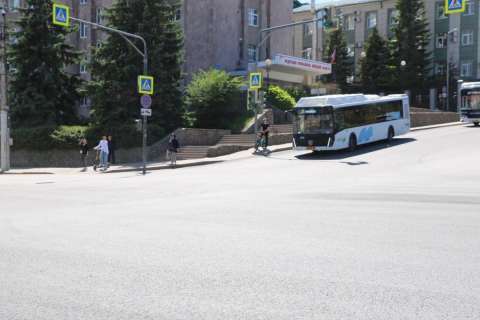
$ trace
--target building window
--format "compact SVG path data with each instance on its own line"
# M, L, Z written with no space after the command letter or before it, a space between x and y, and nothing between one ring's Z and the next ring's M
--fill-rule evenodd
M89 100L87 96L83 96L81 99L80 105L83 107L85 107L89 105Z
M9 0L9 8L13 11L18 11L18 8L19 10L21 4L20 1L21 0Z
M440 33L436 35L436 40L435 45L437 49L446 48L447 46L447 34L445 33Z
M474 1L470 0L466 2L466 6L465 10L464 15L473 15L475 14L474 7Z
M463 31L462 34L461 38L461 42L462 46L468 46L473 45L473 31Z
M312 59L312 48L307 48L302 51L302 58L310 60Z
M399 13L398 10L392 9L390 11L389 9L388 23L389 27L390 27L394 26L398 24Z
M96 11L96 23L99 24L103 24L103 8L97 8Z
M253 62L257 61L257 47L254 45L249 45L248 48L248 60L249 62Z
M181 9L176 9L175 14L175 21L180 21L182 17L181 13Z
M260 26L259 25L258 9L250 8L248 10L248 22L249 26L256 27Z
M471 77L472 75L473 67L473 63L471 62L463 62L461 65L461 71L460 73L461 77Z
M348 45L347 48L347 56L351 58L353 58L355 55L355 47L352 43L352 45Z
M438 75L445 75L445 64L439 63L438 62L435 66L435 74Z
M80 64L80 74L86 74L87 72L87 66L86 62L82 61Z
M366 15L366 19L367 29L375 28L377 25L377 13L375 12L368 12Z
M88 27L85 23L81 22L80 24L80 28L79 30L80 34L80 38L82 39L86 39L87 37L87 33Z
M83 5L87 4L87 0L80 0L80 4Z
M355 29L355 19L354 15L347 15L345 18L345 30L350 31L356 30Z
M445 14L445 3L442 2L441 4L440 2L436 4L436 18L439 19L444 19L448 17Z

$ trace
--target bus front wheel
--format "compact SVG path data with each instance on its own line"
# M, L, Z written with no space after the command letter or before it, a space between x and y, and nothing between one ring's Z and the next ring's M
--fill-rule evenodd
M353 133L350 137L349 142L349 151L351 152L355 151L355 150L357 147L357 140L355 135Z
M474 126L478 127L480 124L479 122L474 122L474 124L473 122Z
M389 127L388 131L387 140L389 142L391 142L393 139L395 135L395 132L393 127Z

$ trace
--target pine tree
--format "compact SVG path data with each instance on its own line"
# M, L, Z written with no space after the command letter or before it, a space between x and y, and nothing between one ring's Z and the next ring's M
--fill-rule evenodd
M392 71L389 65L391 60L390 52L386 41L379 35L378 30L374 28L365 45L366 47L365 56L361 61L361 83L364 92L377 94L379 93L388 91L390 85L392 80Z
M430 37L428 23L426 16L424 1L420 0L398 0L396 6L399 13L398 19L398 23L395 29L395 51L396 49L395 57L399 60L394 63L398 69L400 89L404 89L411 90L413 95L417 94L423 89L427 83L429 76L430 54L427 50ZM400 67L400 61L406 61L406 66Z
M108 13L109 26L121 30L140 35L147 41L149 60L149 75L155 78L155 88L152 107L153 116L149 121L168 131L176 128L182 124L183 114L182 95L180 89L182 77L183 37L180 25L175 20L175 14L180 5L180 1L158 0L148 0L140 1L118 0ZM140 54L120 36L112 33L102 47L95 52L91 67L93 80L89 87L94 113L94 119L97 125L110 128L131 124L135 118L139 118L139 100L140 96L137 91L137 76L143 74L143 63ZM144 49L140 41L132 40L142 50Z
M352 74L352 63L351 58L348 57L348 51L346 41L341 28L338 28L330 33L328 40L327 51L328 57L324 57L329 61L334 57L335 60L332 66L332 75L328 79L329 81L333 81L337 83L338 88L343 92L348 92L349 86L347 80Z
M12 112L12 120L15 127L25 127L66 124L76 122L75 107L79 97L78 90L82 84L78 77L67 72L65 68L78 62L79 53L74 51L72 47L65 43L65 36L73 29L67 30L63 27L54 26L52 22L52 0L27 0L26 9L21 10L22 16L18 24L20 30L15 35L17 41L11 45L8 55L11 68L10 95L10 104Z

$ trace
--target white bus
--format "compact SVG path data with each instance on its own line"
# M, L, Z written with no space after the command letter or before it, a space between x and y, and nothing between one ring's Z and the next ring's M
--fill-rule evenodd
M316 97L302 98L297 104L294 110L294 127L293 137L294 149L301 150L321 151L347 149L354 150L357 146L383 140L390 140L394 137L409 132L410 128L410 119L409 100L407 95L397 95L381 96L373 95L353 94L351 95L329 95Z
M460 90L461 92L461 122L467 122L472 123L476 126L479 126L480 122L480 82L466 82L461 84Z

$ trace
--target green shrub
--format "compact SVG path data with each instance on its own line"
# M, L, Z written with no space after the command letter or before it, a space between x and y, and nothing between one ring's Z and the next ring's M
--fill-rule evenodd
M95 146L103 135L112 135L115 140L117 148L125 148L140 147L142 144L142 135L134 124L128 125L118 126L114 128L106 128L82 126L60 126L56 128L50 127L20 128L12 130L12 136L14 140L14 149L45 150L61 149L61 150L78 148L80 138L86 138L91 146ZM148 125L148 143L151 144L156 142L163 138L166 134L164 129L156 125Z
M274 107L285 111L293 109L296 103L294 98L285 90L277 86L270 86L267 92L266 97L266 101L268 106Z
M224 71L212 69L208 71L201 71L194 75L193 79L187 89L186 102L190 113L193 119L194 127L228 129L233 125L237 118L242 117L246 110L242 109L241 104L241 100L243 80L238 77L232 77Z

